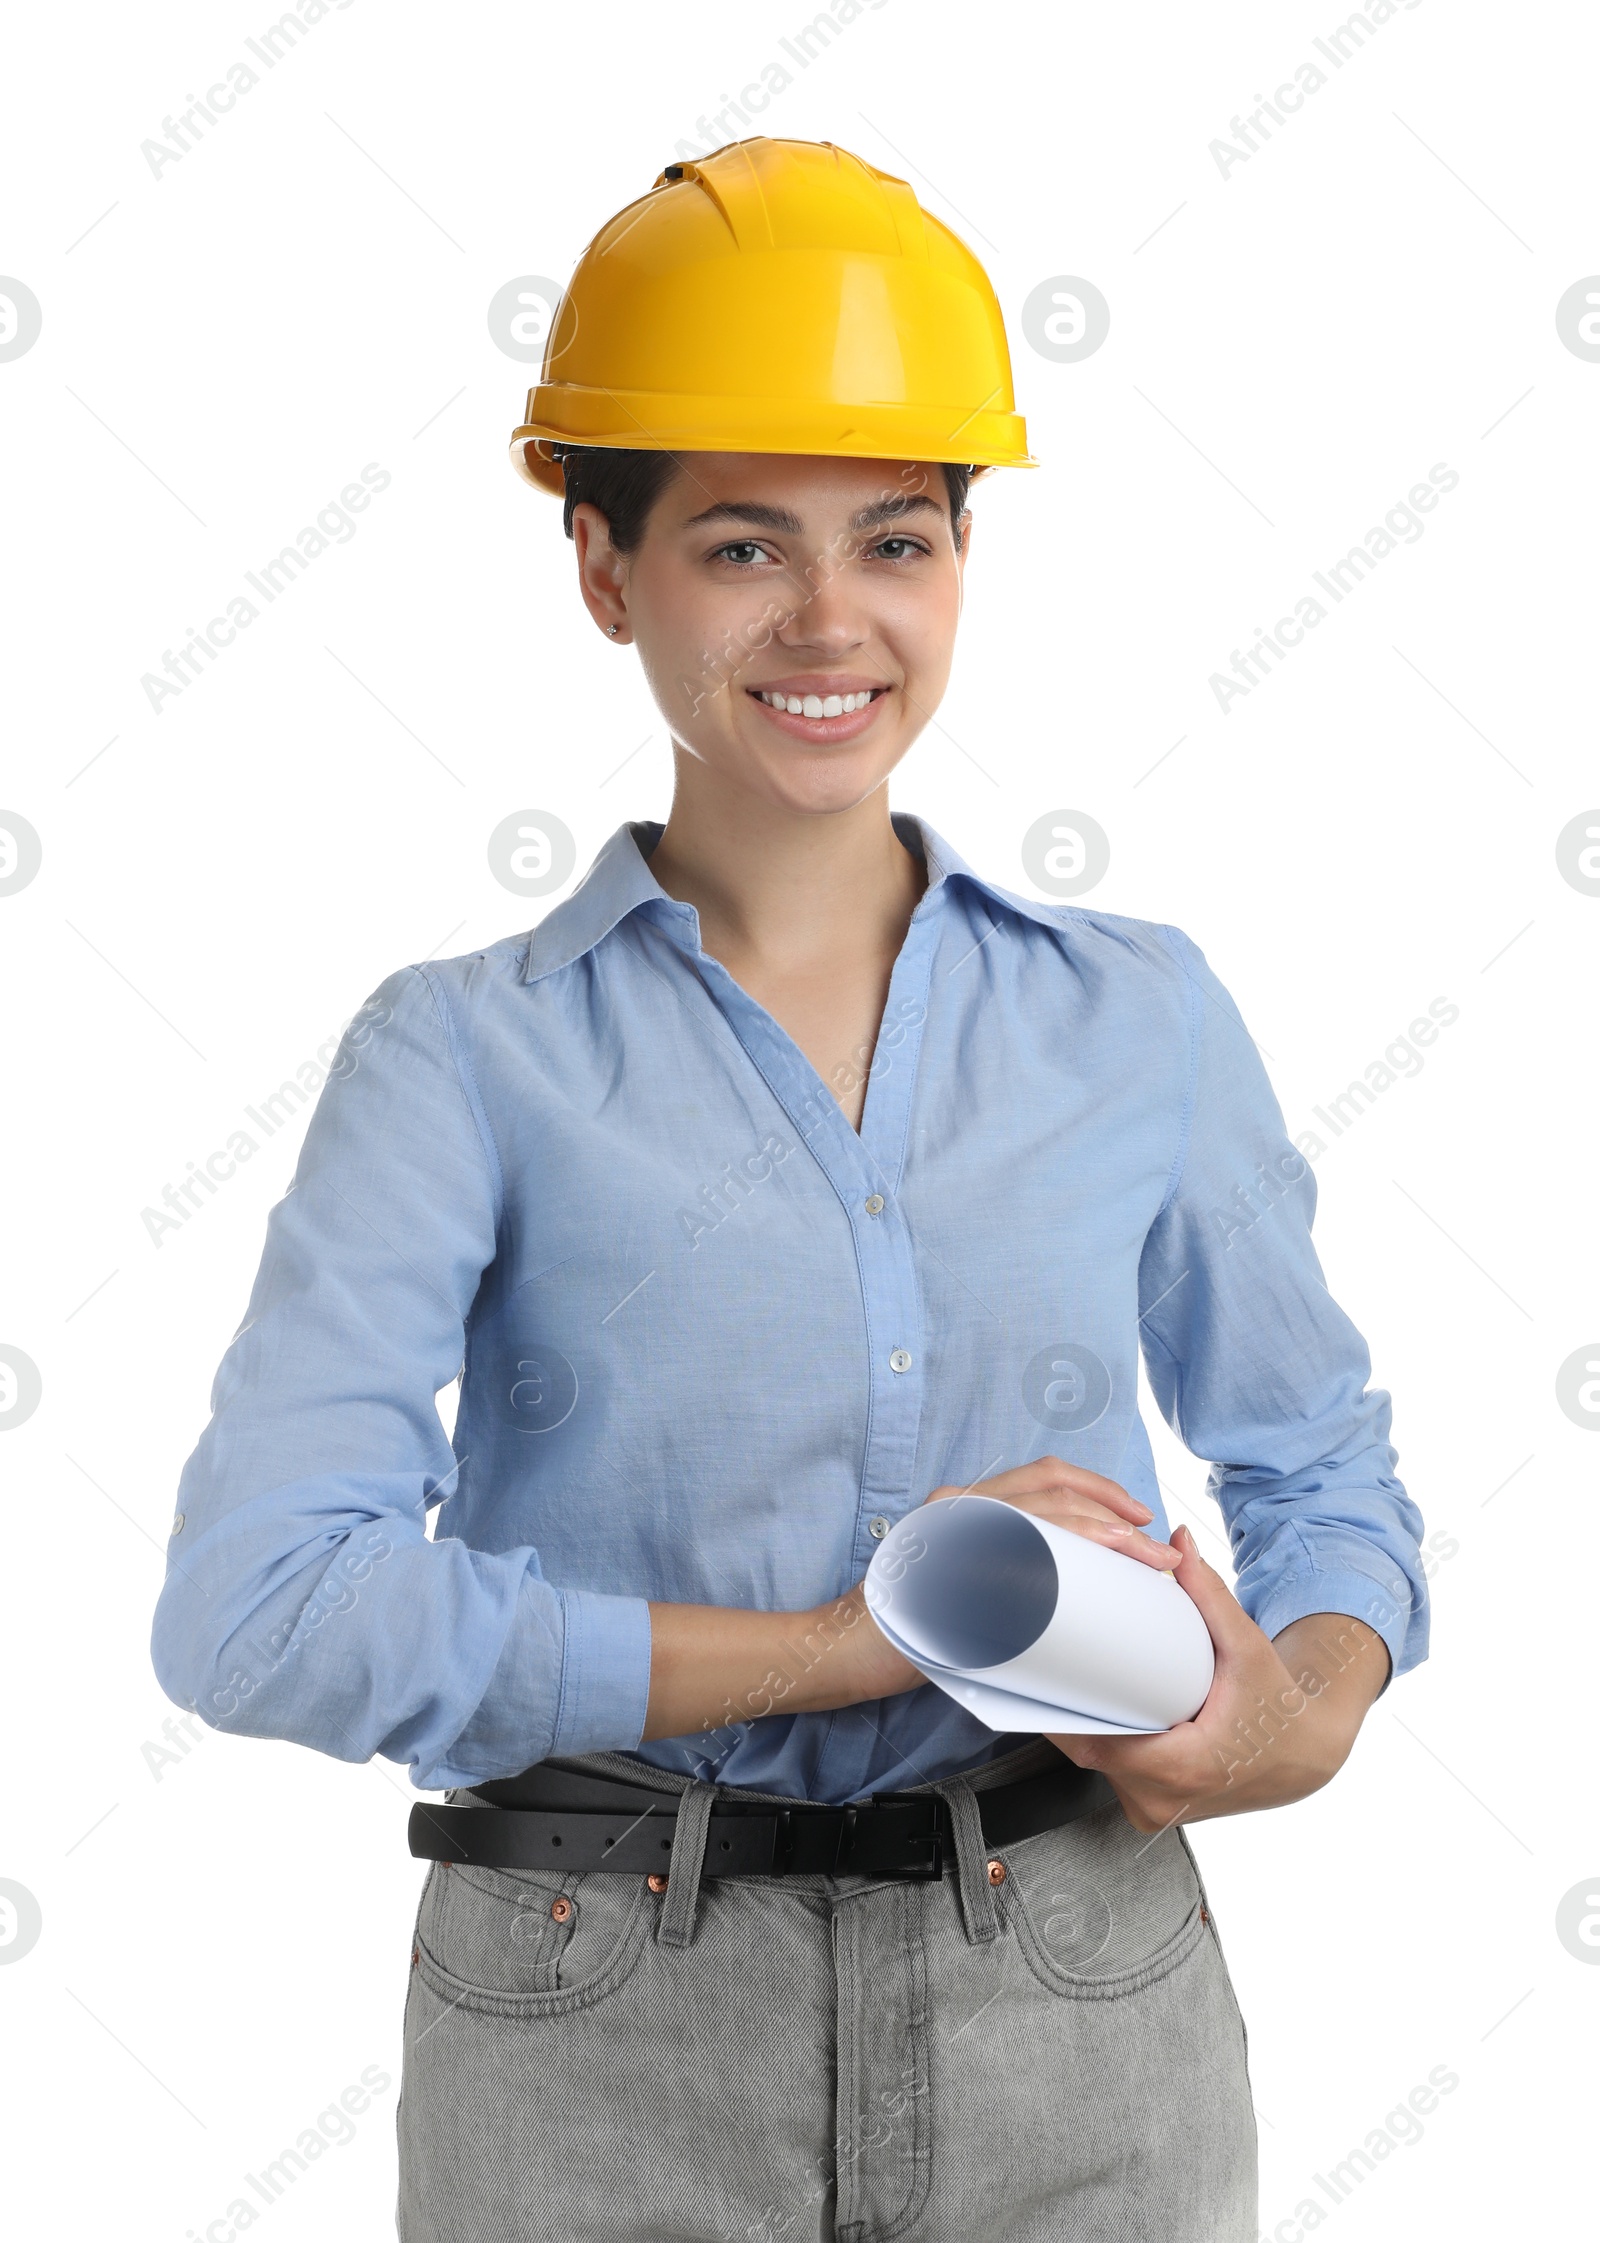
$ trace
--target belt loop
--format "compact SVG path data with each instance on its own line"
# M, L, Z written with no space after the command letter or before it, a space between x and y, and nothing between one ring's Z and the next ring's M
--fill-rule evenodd
M972 1944L994 1940L1001 1928L993 1890L987 1872L989 1849L983 1833L978 1801L970 1783L962 1775L935 1783L932 1788L945 1798L950 1811L957 1868L958 1896L966 1935Z
M667 1875L667 1889L656 1932L658 1942L673 1946L685 1946L693 1939L698 1895L709 1818L716 1794L716 1785L693 1779L679 1796Z

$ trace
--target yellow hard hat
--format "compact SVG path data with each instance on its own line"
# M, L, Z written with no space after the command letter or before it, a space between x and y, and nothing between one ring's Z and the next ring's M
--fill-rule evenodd
M511 443L512 464L533 485L560 496L565 482L553 444L675 451L746 451L1032 467L1023 417L1016 412L1002 311L982 264L953 232L919 205L911 186L832 144L756 136L731 143L702 159L666 165L646 194L613 216L583 252L552 323L540 375Z

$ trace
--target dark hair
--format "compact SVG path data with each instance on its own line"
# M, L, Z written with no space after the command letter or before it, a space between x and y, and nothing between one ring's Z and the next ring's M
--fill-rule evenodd
M565 490L563 528L570 539L575 506L581 502L594 503L607 518L612 542L619 552L630 554L641 544L650 512L682 456L666 451L556 445L553 449L562 466ZM941 463L946 482L954 535L959 536L959 521L974 472L973 466Z

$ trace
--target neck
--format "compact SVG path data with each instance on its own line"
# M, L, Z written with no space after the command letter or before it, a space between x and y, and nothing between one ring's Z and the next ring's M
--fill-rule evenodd
M912 911L927 884L926 866L903 845L890 823L886 785L849 810L824 815L797 813L726 790L702 791L680 773L671 813L649 863L664 892L694 906L699 916L703 947L733 970L733 960L785 971L825 968L829 960L897 954Z

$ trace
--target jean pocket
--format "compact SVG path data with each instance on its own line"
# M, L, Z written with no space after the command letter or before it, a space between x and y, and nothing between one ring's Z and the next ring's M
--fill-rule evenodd
M1035 1976L1057 1993L1083 1999L1110 1999L1134 1993L1158 1981L1189 1957L1206 1933L1208 1913L1192 1857L1175 1826L1153 1838L1134 1830L1115 1801L1076 1821L995 1850L1007 1873L996 1891L1002 1917Z
M515 1871L436 1863L425 1885L415 1943L417 1972L449 2003L503 2015L531 2016L584 2006L619 1991L637 1967L655 1911L644 1877L603 1871L563 1875L553 1871Z

